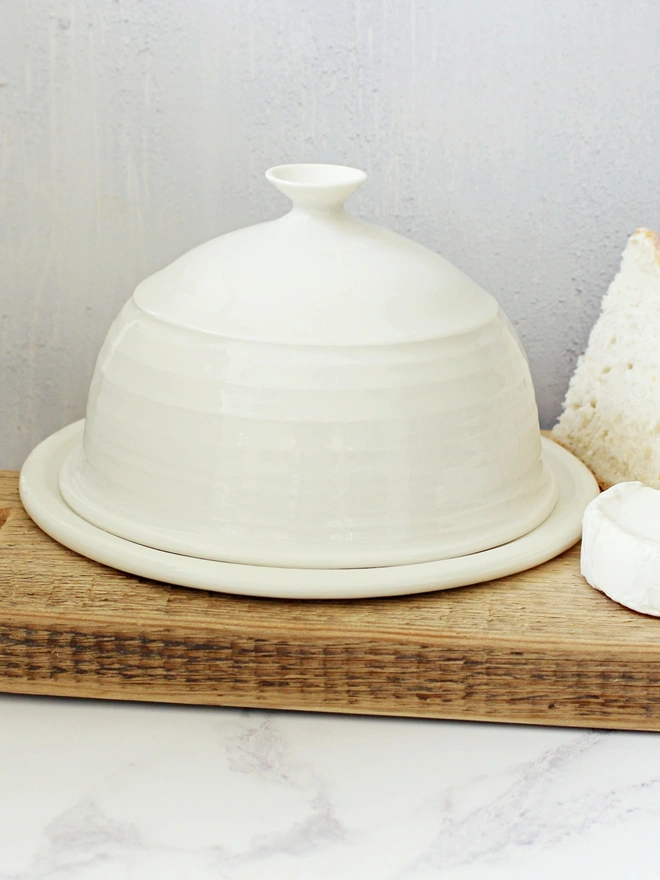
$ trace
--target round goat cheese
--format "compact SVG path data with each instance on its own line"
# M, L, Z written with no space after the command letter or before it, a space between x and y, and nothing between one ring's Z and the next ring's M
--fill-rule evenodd
M622 482L613 486L591 502L584 511L581 555L581 572L588 583L622 605L645 614L660 616L660 490L647 487L639 482Z

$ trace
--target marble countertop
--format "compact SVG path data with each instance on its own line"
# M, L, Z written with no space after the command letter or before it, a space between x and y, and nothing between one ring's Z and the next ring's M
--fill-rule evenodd
M0 695L0 879L10 880L185 880L333 880L357 878L384 880L489 880L493 878L656 877L660 819L660 735L564 729L86 701Z

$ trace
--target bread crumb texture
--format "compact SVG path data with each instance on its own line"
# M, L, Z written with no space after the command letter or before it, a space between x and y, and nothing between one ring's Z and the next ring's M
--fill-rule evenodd
M660 488L660 235L648 229L638 229L630 238L624 251L620 269L603 299L600 314L591 332L586 351L579 359L568 389L561 416L552 433L554 439L571 451L592 470L602 489L620 482L637 480L654 488Z

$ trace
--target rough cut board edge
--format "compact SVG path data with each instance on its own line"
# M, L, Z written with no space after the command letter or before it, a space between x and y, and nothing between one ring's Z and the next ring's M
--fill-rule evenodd
M375 633L342 632L333 627L311 631L290 625L251 627L227 620L163 623L149 615L126 617L105 613L95 619L89 608L65 615L54 608L15 611L4 605L0 619L0 690L10 693L382 715L622 729L660 730L660 651L618 641L615 652L604 640L580 646L560 639L522 640L516 645L508 638L418 634L392 629ZM34 553L49 546L50 539L35 530ZM64 550L71 568L90 564ZM576 569L578 556L574 548L561 561Z
M613 658L606 648L578 654L551 645L537 652L488 645L478 651L455 645L412 645L383 639L309 640L279 639L272 634L254 638L224 630L168 633L153 631L148 635L124 625L120 634L110 627L103 634L83 626L21 626L18 621L0 626L0 690L13 693L261 708L624 729L660 730L660 662L638 652Z

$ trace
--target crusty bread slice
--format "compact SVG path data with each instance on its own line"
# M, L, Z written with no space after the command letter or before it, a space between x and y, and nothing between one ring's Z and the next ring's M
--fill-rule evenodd
M620 269L603 300L600 315L591 332L586 351L579 360L568 389L562 414L552 433L553 438L572 452L592 470L603 489L622 481L636 480L654 488L660 488L660 234L640 228L630 238L624 252Z

